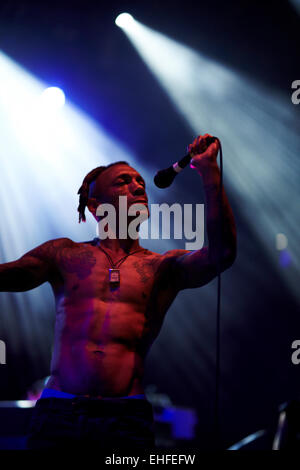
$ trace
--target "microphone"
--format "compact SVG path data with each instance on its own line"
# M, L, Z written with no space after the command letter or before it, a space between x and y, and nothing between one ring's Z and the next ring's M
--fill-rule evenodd
M183 169L190 163L192 157L188 152L182 159L175 163L171 166L165 169L161 170L157 172L154 178L154 182L157 187L162 188L166 188L170 186L177 175ZM214 142L218 138L214 137L206 137L204 145L203 143L203 148L202 152L205 152L210 144Z

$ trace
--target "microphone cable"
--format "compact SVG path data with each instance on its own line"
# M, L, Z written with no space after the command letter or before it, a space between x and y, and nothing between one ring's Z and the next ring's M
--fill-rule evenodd
M220 155L220 175L219 192L217 200L219 205L220 212L217 227L219 233L216 239L217 247L216 246L217 256L217 298L216 321L216 360L215 383L214 421L213 426L213 433L216 443L216 448L219 449L220 445L220 335L220 322L221 300L221 268L222 248L223 212L222 202L223 182L223 159L222 146L220 141L217 137L213 136L206 140L209 146L215 139L218 142ZM160 171L155 175L154 180L155 185L162 189L170 186L177 175L191 160L191 156L188 152L179 162L177 162L168 168Z
M223 213L222 201L223 183L223 159L222 146L220 140L216 138L219 144L220 158L220 178L218 199L220 212L219 217L219 231L217 251L217 298L216 321L216 335L215 339L216 343L216 358L215 381L215 392L214 415L214 435L216 443L216 450L221 450L220 447L220 331L221 297L221 267L222 247Z

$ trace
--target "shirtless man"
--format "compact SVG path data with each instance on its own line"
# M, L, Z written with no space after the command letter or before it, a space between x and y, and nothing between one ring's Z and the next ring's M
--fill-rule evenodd
M217 274L217 266L223 271L232 265L236 254L236 238L234 218L224 190L222 194L223 227L222 234L222 254L217 249L220 212L218 195L220 180L220 172L217 164L218 142L211 143L203 153L208 134L197 138L188 148L193 156L192 164L202 178L206 194L207 228L209 246L196 251L172 250L162 254L154 253L141 247L138 239L107 239L76 243L67 238L51 240L30 251L18 260L0 265L0 291L26 291L47 282L51 283L56 303L56 319L53 354L51 364L51 375L41 398L36 405L29 437L29 448L43 448L72 445L77 442L88 444L92 442L97 445L127 444L137 446L153 445L152 410L144 395L142 382L145 357L161 328L165 314L180 290L199 287L211 281ZM80 190L80 220L85 220L84 210L86 205L97 221L96 208L103 202L115 205L118 220L118 196L127 196L128 208L132 203L141 202L148 206L144 180L140 174L126 163L122 162L88 173ZM123 258L120 263L120 283L109 282L109 268Z

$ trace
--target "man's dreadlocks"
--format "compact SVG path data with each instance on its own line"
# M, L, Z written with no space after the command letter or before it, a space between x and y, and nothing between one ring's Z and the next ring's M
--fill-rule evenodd
M130 165L124 161L119 161L113 163L106 166L101 166L97 167L89 172L85 177L80 188L79 189L77 194L79 194L79 204L77 210L79 213L79 224L81 221L85 222L86 220L85 213L85 209L87 205L90 194L89 195L90 189L90 184L96 180L99 175L112 166L118 164L123 164Z

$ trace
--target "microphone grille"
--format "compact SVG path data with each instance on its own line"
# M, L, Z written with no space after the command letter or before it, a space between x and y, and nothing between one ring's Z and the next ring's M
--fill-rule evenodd
M173 168L173 165L168 168L163 170L158 171L154 178L154 182L156 186L162 189L165 188L169 187L172 183L174 179L177 174Z

